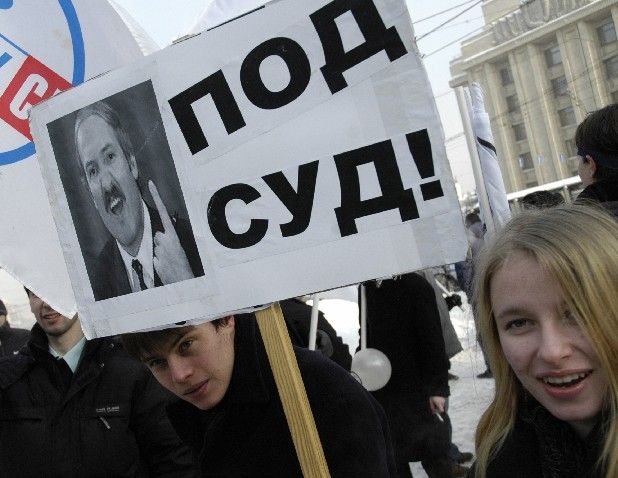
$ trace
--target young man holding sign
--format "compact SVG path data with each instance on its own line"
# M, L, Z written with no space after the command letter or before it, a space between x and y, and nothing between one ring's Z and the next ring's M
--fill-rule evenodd
M138 165L128 133L116 111L107 102L101 101L84 108L78 112L75 122L75 148L85 175L86 183L95 207L103 223L112 237L105 245L98 257L99 272L90 277L95 299L100 300L184 280L203 275L203 269L189 222L178 217L172 221L154 183L147 181L156 209L149 207L144 200L137 181L139 176Z
M199 325L124 335L123 341L128 351L146 364L160 383L183 400L168 407L168 414L179 435L191 448L204 476L231 477L271 477L291 478L303 476L263 343L253 315L247 314L227 317ZM295 347L294 351L310 404L331 476L343 478L372 477L390 477L396 474L390 435L383 410L370 394L343 369L319 353Z

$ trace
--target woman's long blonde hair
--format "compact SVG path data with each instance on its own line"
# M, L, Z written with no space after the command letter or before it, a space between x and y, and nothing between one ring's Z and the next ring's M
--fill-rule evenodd
M481 418L476 433L476 478L486 478L488 465L513 428L518 409L523 397L524 390L508 363L501 348L490 299L490 285L494 275L514 251L520 251L531 255L558 283L563 293L566 304L578 319L580 326L593 345L600 364L607 377L608 391L605 403L607 408L608 416L605 440L599 463L607 478L618 477L618 222L606 212L590 206L570 205L550 209L524 212L512 219L488 246L481 258L475 279L475 293L476 311L481 335L495 379L495 396Z

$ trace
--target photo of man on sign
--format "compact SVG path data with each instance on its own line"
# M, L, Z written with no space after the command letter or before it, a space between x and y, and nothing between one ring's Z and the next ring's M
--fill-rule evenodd
M146 82L87 106L48 125L61 176L95 299L101 300L202 276L204 272L166 139L150 81ZM131 110L139 102L151 111ZM73 140L72 154L67 150L71 147L68 136ZM89 197L84 201L84 189Z

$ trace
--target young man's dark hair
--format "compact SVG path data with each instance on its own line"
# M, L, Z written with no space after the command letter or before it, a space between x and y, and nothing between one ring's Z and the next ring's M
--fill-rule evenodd
M146 358L152 355L164 354L170 347L174 343L179 340L191 330L194 326L185 326L182 324L176 324L180 326L146 332L140 332L122 335L122 342L125 349L130 355L140 361L144 362ZM224 322L226 318L220 318L209 322L214 326L217 331Z
M168 415L179 435L192 449L204 476L216 476L222 478L250 477L299 478L303 476L264 345L253 314L244 314L223 318L216 327L212 322L165 330L123 335L127 349L146 364L160 383L183 400L168 406ZM377 478L396 476L394 457L386 418L380 405L347 371L319 353L294 346L294 351L320 437L331 476L342 478L369 476Z
M577 128L575 138L579 157L578 172L585 188L577 198L577 202L594 201L599 203L618 217L618 103L607 106L588 115Z
M588 155L594 160L596 167L593 176L594 180L599 181L611 178L618 179L618 104L612 104L591 113L578 125L575 135L575 140L578 151L578 155L582 157L584 161L589 160Z

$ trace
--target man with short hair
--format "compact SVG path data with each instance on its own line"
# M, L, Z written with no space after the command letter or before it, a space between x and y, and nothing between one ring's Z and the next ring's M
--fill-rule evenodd
M10 355L16 354L26 342L29 335L27 330L16 328L11 328L7 318L7 310L4 302L0 299L0 357Z
M578 125L575 135L575 141L578 149L577 153L579 157L578 172L585 188L578 197L576 201L589 200L599 202L611 211L614 215L618 215L618 104L611 104L590 114Z
M182 439L191 447L200 466L202 476L237 477L299 478L303 476L263 342L253 314L242 314L197 325L123 335L123 342L128 351L147 365L159 382L183 400L168 407L169 417ZM345 370L321 354L294 346L294 351L310 404L331 476L338 478L379 477L392 477L396 474L390 435L384 412L375 399Z
M0 475L10 477L105 477L116 476L139 477L192 477L196 475L190 452L182 443L169 422L164 409L169 397L140 363L130 358L119 343L109 338L86 341L77 316L69 318L60 314L33 293L27 290L31 308L37 322L32 329L27 346L18 354L0 360Z
M90 277L95 299L100 300L205 275L189 222L181 218L170 217L155 184L148 180L148 187L156 208L149 207L144 200L138 182L139 174L138 165L130 138L117 113L107 102L99 101L80 110L77 115L74 128L76 151L95 207L103 223L112 237L105 245L98 258L99 271Z

